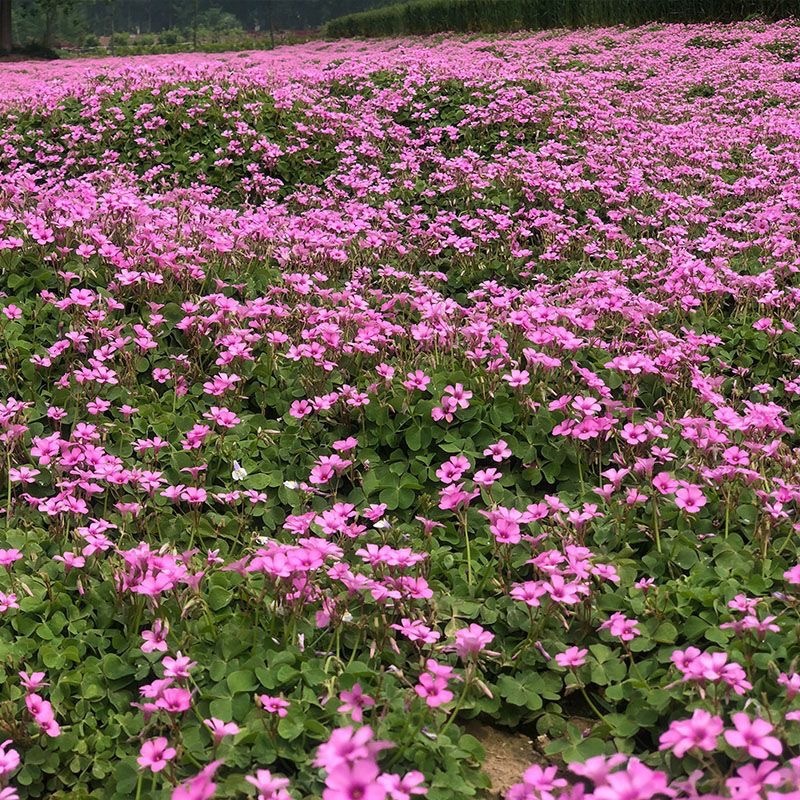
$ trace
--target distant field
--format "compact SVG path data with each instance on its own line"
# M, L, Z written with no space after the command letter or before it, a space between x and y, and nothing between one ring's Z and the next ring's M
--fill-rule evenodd
M0 64L0 743L0 798L408 800L506 796L508 800L797 799L800 782L799 561L800 425L800 46L795 25L757 22L487 36L316 42L263 52Z

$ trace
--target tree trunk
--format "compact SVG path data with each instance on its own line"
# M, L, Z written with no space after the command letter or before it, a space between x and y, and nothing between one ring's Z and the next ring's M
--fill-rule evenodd
M11 10L11 0L0 0L0 53L5 52L10 52L12 47L12 33Z
M43 43L45 48L49 49L52 48L53 40L53 32L55 20L56 10L52 5L48 5L45 11L45 29Z
M273 0L267 0L268 22L270 37L270 46L273 50L275 46L274 29L274 15Z

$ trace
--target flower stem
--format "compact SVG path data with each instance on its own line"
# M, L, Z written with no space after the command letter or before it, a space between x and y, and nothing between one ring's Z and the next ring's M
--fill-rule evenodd
M660 555L662 552L659 523L659 517L656 500L655 498L652 499L653 509L653 527L657 551Z
M439 736L443 736L455 719L461 709L467 693L470 683L468 676L465 676L462 690L450 715L439 732Z
M469 589L471 590L473 585L473 578L471 558L471 545L468 527L468 517L465 510L461 515L461 519L465 542L465 549L467 561L467 581Z
M11 525L11 512L12 490L12 484L10 472L11 470L11 452L9 447L6 456L7 488L6 495L6 530L9 530Z

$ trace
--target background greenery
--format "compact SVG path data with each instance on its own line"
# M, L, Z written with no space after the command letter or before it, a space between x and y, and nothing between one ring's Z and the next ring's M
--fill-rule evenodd
M685 22L731 21L757 15L775 18L786 17L798 13L797 0L412 0L334 19L326 27L327 34L332 37L382 36L435 33L445 31L472 32L495 32L519 29L544 29L549 28L618 25L637 25L652 21Z
M387 4L387 0L12 0L14 45L39 45L91 52L100 48L119 54L180 51L192 49L220 50L254 49L318 34L321 30L331 37L348 37L426 34L444 31L480 32L625 24L635 25L653 21L688 22L740 20L755 16L782 18L798 14L798 0L409 0Z

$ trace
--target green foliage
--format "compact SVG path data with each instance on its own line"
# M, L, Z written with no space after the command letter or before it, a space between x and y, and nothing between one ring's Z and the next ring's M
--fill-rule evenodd
M167 29L159 33L158 38L159 43L163 45L176 45L182 39L180 32L175 29Z
M242 30L241 21L233 14L225 11L218 7L213 7L199 14L197 18L197 23L200 28L206 29L216 34L227 32L238 32Z
M760 15L778 18L797 14L797 4L792 0L712 0L706 3L695 0L540 0L411 0L331 20L325 27L326 35L333 38L414 35L427 35L444 31L485 33L511 30L614 25L638 25L653 21L678 22L729 21Z

